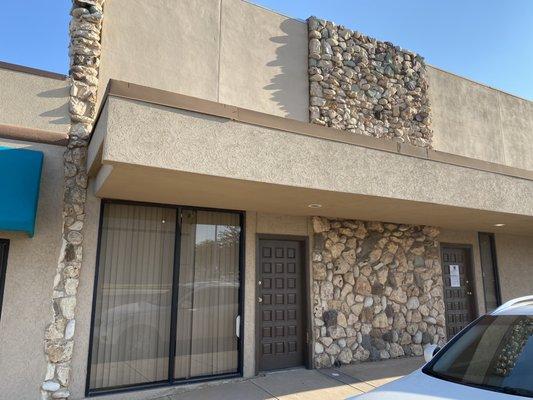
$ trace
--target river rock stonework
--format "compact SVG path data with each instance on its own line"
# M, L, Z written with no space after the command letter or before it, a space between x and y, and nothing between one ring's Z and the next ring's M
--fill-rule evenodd
M96 114L96 96L98 81L98 70L100 59L100 41L103 16L103 4L105 0L72 0L69 53L70 57L70 79L71 87L69 103L69 111L71 122L67 147L64 155L63 242L52 293L52 321L46 328L44 338L44 349L47 365L44 381L41 386L41 399L65 399L70 396L69 387L70 383L71 363L74 344L76 302L82 260L83 230L85 218L85 205L87 190L87 177L86 162L88 142Z
M387 223L329 219L321 217L313 217L314 236L312 258L314 350L314 364L318 368L369 360L379 360L407 356L419 356L423 354L423 346L430 343L443 345L445 338L445 316L442 277L437 237L439 232L435 227L403 225Z
M387 42L382 42L328 21L310 17L308 21L309 48L310 118L312 123L379 138L386 138L422 147L431 148L432 136L430 125L430 109L428 93L428 82L424 60L418 55Z

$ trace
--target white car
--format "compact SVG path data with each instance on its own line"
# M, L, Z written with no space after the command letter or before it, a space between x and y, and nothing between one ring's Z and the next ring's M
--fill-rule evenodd
M494 311L477 319L456 335L441 349L433 345L426 347L424 355L428 363L417 371L365 394L347 399L368 400L470 400L480 399L485 400L520 399L533 398L533 295L509 301Z

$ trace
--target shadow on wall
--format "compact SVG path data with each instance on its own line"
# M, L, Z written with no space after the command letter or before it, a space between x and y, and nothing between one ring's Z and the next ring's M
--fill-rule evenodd
M60 88L44 91L38 94L38 97L43 98L49 98L53 99L62 98L66 101L60 106L55 108L44 112L40 114L41 117L56 118L51 120L50 119L50 123L59 125L70 124L70 118L68 110L69 90L68 86L63 88Z
M306 23L292 19L286 19L280 25L280 29L286 35L270 37L270 41L279 45L276 50L276 59L267 63L267 67L278 67L281 72L273 77L270 84L265 86L264 89L272 92L271 99L278 104L288 118L308 121L308 97L307 56L307 28Z

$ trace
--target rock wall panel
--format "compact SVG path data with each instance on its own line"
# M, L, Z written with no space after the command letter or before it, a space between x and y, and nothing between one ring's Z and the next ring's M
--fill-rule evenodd
M310 122L364 135L404 142L417 146L431 148L432 132L430 126L430 109L428 93L428 82L424 60L421 56L387 42L382 42L330 22L312 17L308 19L309 41L310 120Z
M418 356L423 354L423 345L431 343L443 344L445 340L445 312L443 298L442 274L437 239L439 231L434 227L348 220L332 220L320 217L313 217L314 235L312 256L313 294L314 360L317 368L360 361L386 359L404 356Z

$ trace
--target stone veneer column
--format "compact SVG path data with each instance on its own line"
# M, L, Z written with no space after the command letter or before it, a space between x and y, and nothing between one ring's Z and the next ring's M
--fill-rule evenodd
M83 256L82 248L87 182L86 158L88 142L96 114L96 98L101 47L100 43L104 0L73 0L71 13L69 54L70 58L70 75L71 85L69 109L71 123L67 148L64 155L63 242L53 286L52 300L53 320L45 329L44 347L47 363L46 375L41 387L41 399L64 399L70 396L69 388L75 328L76 297Z
M389 223L329 219L320 217L313 217L314 236L312 257L313 295L314 360L317 367L330 367L336 364L347 364L358 361L386 359L412 355L422 356L424 344L434 343L443 344L445 337L445 314L442 275L437 239L438 229L426 226L401 225Z
M423 57L387 42L379 41L328 21L310 17L308 21L309 47L310 119L312 123L348 131L353 133L394 140L401 143L409 143L416 146L431 148L432 136L430 125L430 111L427 76Z

